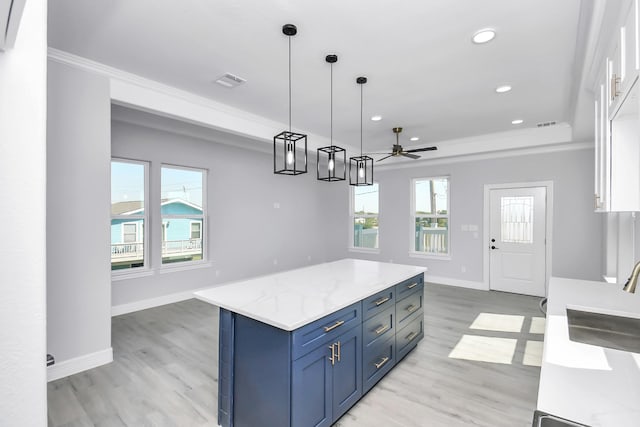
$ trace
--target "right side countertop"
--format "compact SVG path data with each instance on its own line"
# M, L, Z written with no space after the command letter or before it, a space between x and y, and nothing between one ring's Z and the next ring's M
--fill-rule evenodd
M606 313L640 317L640 295L629 294L621 290L621 286L598 282L552 277L549 286L543 357L541 369L537 406L539 410L564 418L592 426L636 427L640 425L640 354L570 341L566 307Z

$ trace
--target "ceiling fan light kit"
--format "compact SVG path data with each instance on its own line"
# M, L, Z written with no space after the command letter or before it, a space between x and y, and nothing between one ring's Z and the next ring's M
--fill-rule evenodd
M274 136L273 152L274 174L297 175L307 173L307 134L292 132L291 121L291 38L297 34L297 29L295 25L291 24L287 24L282 27L282 32L288 37L289 49L288 64L289 80L288 78L289 86L288 98L289 104L289 125L288 129Z
M363 85L368 82L366 77L359 77L355 80L360 86L360 150L360 156L350 157L349 162L350 185L355 186L362 186L373 185L373 158L363 155Z
M333 145L333 64L339 60L336 54L326 55L325 61L330 64L330 146L322 147L317 149L317 179L325 182L342 181L346 180L346 150L340 147Z

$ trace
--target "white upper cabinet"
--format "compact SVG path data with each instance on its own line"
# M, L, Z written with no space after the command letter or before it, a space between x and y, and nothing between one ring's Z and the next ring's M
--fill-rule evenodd
M594 113L595 123L595 162L594 207L596 212L640 211L640 83L638 83L638 71L640 61L638 35L638 0L627 0L622 3L619 25L608 50L601 74L602 79L595 91Z

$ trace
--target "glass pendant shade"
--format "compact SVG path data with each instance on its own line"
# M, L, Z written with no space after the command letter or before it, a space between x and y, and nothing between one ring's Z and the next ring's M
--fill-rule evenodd
M360 125L360 156L350 157L349 162L349 177L350 185L355 186L364 186L373 185L373 165L374 159L362 154L363 144L363 85L368 82L366 77L359 77L355 80L360 86L361 91L360 102L361 106Z
M291 131L291 37L297 34L297 29L295 25L291 24L287 24L282 27L282 32L288 37L289 47L289 65L288 69L289 73L289 129L284 131L273 137L273 154L274 174L297 175L307 173L307 135Z
M333 145L333 65L338 59L337 55L326 55L325 61L331 65L330 94L330 112L331 145L317 149L317 179L323 181L329 182L346 180L346 151L342 148Z

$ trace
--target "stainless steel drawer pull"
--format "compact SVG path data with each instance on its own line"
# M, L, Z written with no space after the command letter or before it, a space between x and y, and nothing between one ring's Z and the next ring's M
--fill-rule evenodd
M407 306L406 309L409 313L412 313L418 309L419 307L412 304L412 305Z
M341 343L339 340L337 343L337 361L339 362L341 358Z
M375 305L378 306L379 306L390 300L390 297L385 297L380 299L376 301L375 300Z
M376 329L375 332L378 336L379 335L388 330L389 328L390 330L390 325L382 325Z
M332 366L335 365L336 360L335 347L333 346L337 345L335 343L329 346L328 346L331 350L331 357L329 357L329 359L331 362Z
M411 289L417 286L418 284L419 283L415 282L409 285L407 285L407 289Z
M417 337L418 335L418 333L416 332L411 332L410 334L405 337L405 338L407 341L411 341Z
M325 326L324 329L325 332L328 332L340 326L345 323L344 320L339 320L341 321L337 321L334 325L330 326Z
M374 363L376 369L380 369L389 359L389 357L383 357L381 361L378 363Z

